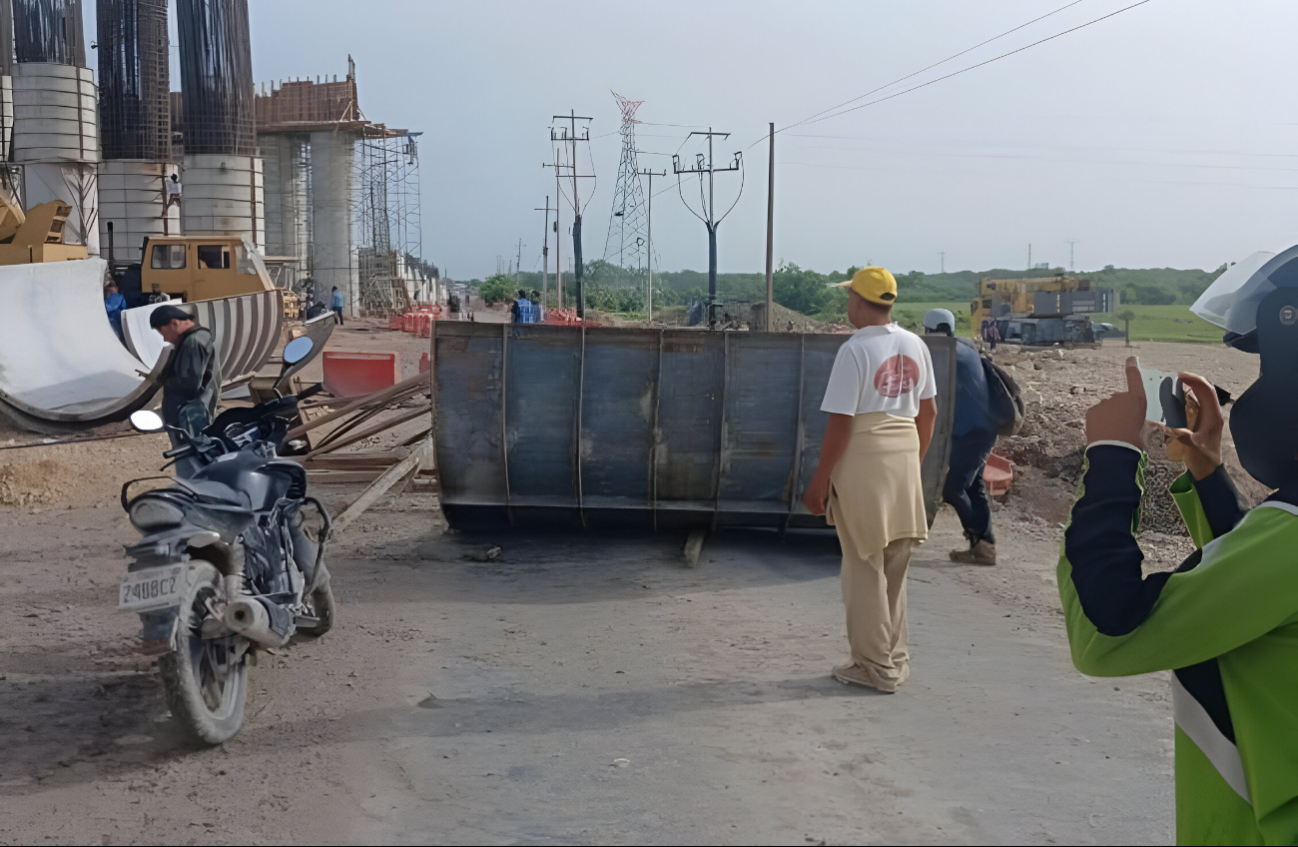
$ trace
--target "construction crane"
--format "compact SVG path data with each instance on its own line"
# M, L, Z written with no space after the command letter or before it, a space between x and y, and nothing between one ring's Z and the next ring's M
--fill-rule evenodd
M993 320L1003 341L1032 345L1095 343L1112 328L1107 324L1093 324L1088 315L1113 311L1117 304L1117 296L1112 289L1093 288L1089 279L1080 279L1061 274L1051 277L1012 279L981 279L978 298L971 303L971 323L981 334Z

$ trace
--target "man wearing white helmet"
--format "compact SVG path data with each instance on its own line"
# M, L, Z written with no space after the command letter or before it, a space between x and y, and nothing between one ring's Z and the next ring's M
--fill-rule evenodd
M942 496L957 512L970 548L951 551L950 558L956 562L981 565L996 565L996 554L989 499L983 481L984 468L997 437L997 424L991 410L988 382L981 358L969 339L959 338L957 342L957 389L949 468ZM954 335L955 317L948 309L933 309L926 313L924 320L925 334Z

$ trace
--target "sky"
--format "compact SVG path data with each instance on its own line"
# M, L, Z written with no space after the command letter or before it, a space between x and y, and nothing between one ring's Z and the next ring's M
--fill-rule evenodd
M583 181L583 248L587 260L603 256L619 162L619 112L611 91L642 101L636 134L640 168L672 171L672 152L688 164L701 148L686 133L709 127L732 135L716 142L718 167L743 152L743 193L717 231L721 272L761 272L765 266L769 121L776 123L774 258L825 273L871 262L898 272L1027 267L1029 243L1034 261L1084 270L1115 266L1210 268L1298 240L1298 92L1292 82L1290 34L1298 27L1298 3L1282 0L1151 0L1100 22L914 91L812 124L793 125L1033 20L1050 16L858 102L865 103L963 69L1130 6L1138 0L932 0L787 3L719 0L641 4L404 0L250 0L253 70L257 82L345 73L349 53L357 62L360 108L370 119L421 132L423 255L456 280L486 276L521 251L523 270L541 270L544 201L555 196L550 130L558 113L592 116L589 160L597 179ZM685 206L671 176L654 180L653 233L657 270L707 269L707 231ZM718 209L728 206L739 190L738 173L717 176ZM87 8L87 41L94 41L93 8Z

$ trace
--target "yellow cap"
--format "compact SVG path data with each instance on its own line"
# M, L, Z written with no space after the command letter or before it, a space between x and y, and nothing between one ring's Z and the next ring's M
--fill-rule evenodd
M848 288L868 301L881 305L890 306L895 303L897 296L897 287L895 279L889 271L881 267L866 267L856 272L853 278L838 284L842 287Z

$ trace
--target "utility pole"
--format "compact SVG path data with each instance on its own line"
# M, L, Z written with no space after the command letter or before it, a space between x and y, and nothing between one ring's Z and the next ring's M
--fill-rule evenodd
M938 254L940 257L940 273L945 275L945 252L940 250Z
M521 250L523 245L520 237L518 244L517 260L515 266L515 285L517 286L519 282L519 277L521 273Z
M1070 247L1070 262L1069 267L1070 273L1075 273L1074 254L1075 245L1079 242L1071 240L1067 242Z
M576 120L590 121L594 118L575 116L575 110L570 110L570 116L554 115L553 120L567 120L571 126L556 133L555 129L551 127L551 141L570 145L570 155L568 165L556 164L556 170L565 168L569 170L572 182L572 196L571 201L574 213L573 234L573 250L574 274L577 288L578 314L584 321L585 301L583 279L581 228L582 219L580 197L578 191L578 179L595 178L594 174L579 174L576 159L576 149L578 141L590 143L589 125L584 126L582 135L576 134Z
M1031 271L1033 267L1032 260L1032 246L1030 242L1028 248L1028 270Z
M637 176L648 176L647 243L648 285L647 308L647 321L652 323L652 310L653 306L652 297L653 259L652 236L652 200L653 196L652 181L654 176L666 176L666 171L656 172L650 169L637 170Z
M766 293L765 316L765 330L769 332L773 331L773 225L775 165L774 154L774 125L772 121L769 125L770 135L768 177L768 209L766 255Z
M547 194L546 201L546 206L542 209L534 209L535 211L545 211L545 222L543 232L543 274L542 301L541 306L544 311L546 300L548 296L548 244L550 228L550 223L548 215L550 211L558 211L549 207L549 197Z
M709 328L714 327L716 322L715 310L717 305L716 292L717 252L716 232L719 224L738 202L738 195L734 203L719 219L715 213L715 172L742 171L742 151L736 151L732 164L724 169L714 167L713 148L713 137L729 138L730 133L713 132L711 128L706 132L692 131L687 138L699 135L707 137L708 153L706 157L701 153L697 154L694 168L681 168L678 154L672 156L673 172L678 178L678 189L684 202L683 192L680 188L680 174L698 174L701 181L703 173L708 175L708 188L706 198L702 197L702 186L700 185L701 203L705 214L699 215L686 203L687 208L704 222L709 235L709 289L708 318Z
M556 216L553 228L556 238L556 308L563 308L563 299L560 227L560 215L562 192L560 185L560 170L557 151L554 151L554 164L542 163L543 168L550 167L554 169L556 181L556 205L555 212Z

